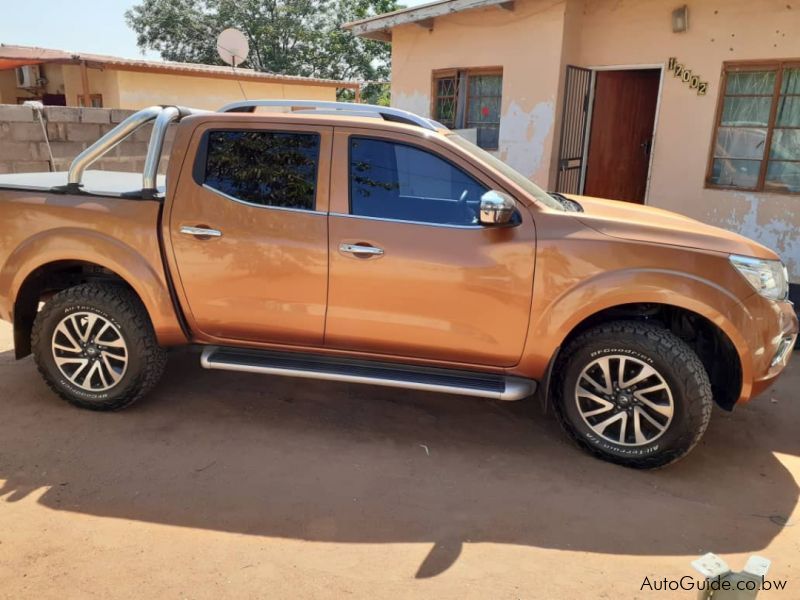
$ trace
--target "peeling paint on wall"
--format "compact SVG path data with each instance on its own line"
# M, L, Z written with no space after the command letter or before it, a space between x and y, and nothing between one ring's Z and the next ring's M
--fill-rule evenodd
M529 111L525 111L519 103L513 101L501 117L500 134L500 147L498 152L493 152L502 160L528 177L546 181L546 174L541 173L549 167L545 163L548 137L553 129L555 118L554 101L539 102ZM393 93L392 106L424 116L430 116L430 96L419 92L405 93Z
M755 194L737 194L736 199L741 201L732 206L723 214L719 214L718 208L713 210L714 221L723 227L740 233L768 247L778 253L786 265L792 282L800 283L800 231L796 224L800 218L798 212L790 210L779 217L771 210L767 211L764 205L769 202Z
M549 167L543 164L543 159L546 153L546 141L553 128L555 119L555 110L553 101L537 103L531 111L525 111L517 102L512 101L506 112L502 115L500 129L500 158L527 177L539 179L544 183L546 179L536 176L540 174L540 169Z
M404 110L429 118L430 106L430 96L419 92L415 92L408 94L401 92L392 92L392 106Z

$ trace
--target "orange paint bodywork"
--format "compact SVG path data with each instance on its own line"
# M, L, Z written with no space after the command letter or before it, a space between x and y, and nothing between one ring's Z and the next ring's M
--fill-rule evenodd
M0 319L13 321L14 303L24 282L40 267L63 261L80 261L97 265L113 272L130 284L147 308L160 342L165 345L174 345L186 342L170 298L157 235L161 205L157 202L21 191L0 191Z
M240 341L284 343L303 345L322 345L325 320L328 260L326 215L324 207L328 197L328 161L321 161L317 190L317 212L262 207L235 200L194 182L191 164L176 175L178 192L167 205L163 225L164 240L168 240L168 260L176 276L177 290L191 330L203 339L219 343ZM333 128L325 127L275 125L272 129L320 133L320 155L330 157ZM179 233L182 226L212 227L224 232L220 239L201 240ZM213 124L203 124L192 133L189 155L193 157L203 134ZM241 128L254 127L246 121L235 126Z
M303 351L513 374L537 380L544 379L552 359L573 329L600 311L634 302L677 306L707 318L727 336L740 358L742 376L740 402L763 390L786 365L769 366L782 336L797 333L797 319L790 302L770 302L757 294L729 262L730 253L774 259L775 253L743 237L665 211L580 197L585 213L560 211L543 205L508 178L448 140L446 134L374 119L302 114L211 114L186 118L179 125L167 174L168 190L163 206L158 202L35 192L0 190L0 318L12 320L15 299L27 277L39 267L56 261L76 260L94 263L116 273L133 287L147 308L161 344L221 344ZM514 226L444 226L350 216L348 143L351 135L399 140L441 155L486 185L515 197L521 218ZM204 130L238 128L318 132L321 138L315 212L248 205L194 182L193 164ZM342 243L374 245L385 250L383 256L359 257L339 252ZM200 239L180 233L184 225L222 230L222 238ZM174 283L174 300L185 319L189 338L183 334L168 280Z

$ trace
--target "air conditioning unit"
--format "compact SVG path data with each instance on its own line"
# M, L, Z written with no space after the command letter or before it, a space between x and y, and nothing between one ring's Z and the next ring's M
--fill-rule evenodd
M29 65L15 68L16 75L17 87L23 89L27 89L39 87L40 83L40 70L38 65Z

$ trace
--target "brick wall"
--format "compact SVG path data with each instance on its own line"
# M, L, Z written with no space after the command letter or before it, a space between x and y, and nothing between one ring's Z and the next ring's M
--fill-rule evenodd
M71 161L85 148L135 111L112 109L61 107L45 107L42 114L54 161L54 170L61 171L68 170ZM31 107L14 105L0 105L0 173L10 173L44 171L50 170L49 157L45 136L37 113ZM150 125L141 129L109 152L106 156L89 167L95 169L142 172L150 134ZM164 154L167 156L172 136L169 132ZM166 160L161 161L162 172Z

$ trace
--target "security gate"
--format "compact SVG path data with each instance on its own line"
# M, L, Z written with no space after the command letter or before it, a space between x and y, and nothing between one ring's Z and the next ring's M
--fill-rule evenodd
M569 65L566 72L564 101L562 115L558 170L556 188L557 192L576 194L582 193L582 174L585 157L585 147L589 108L592 73L590 69L583 68Z

